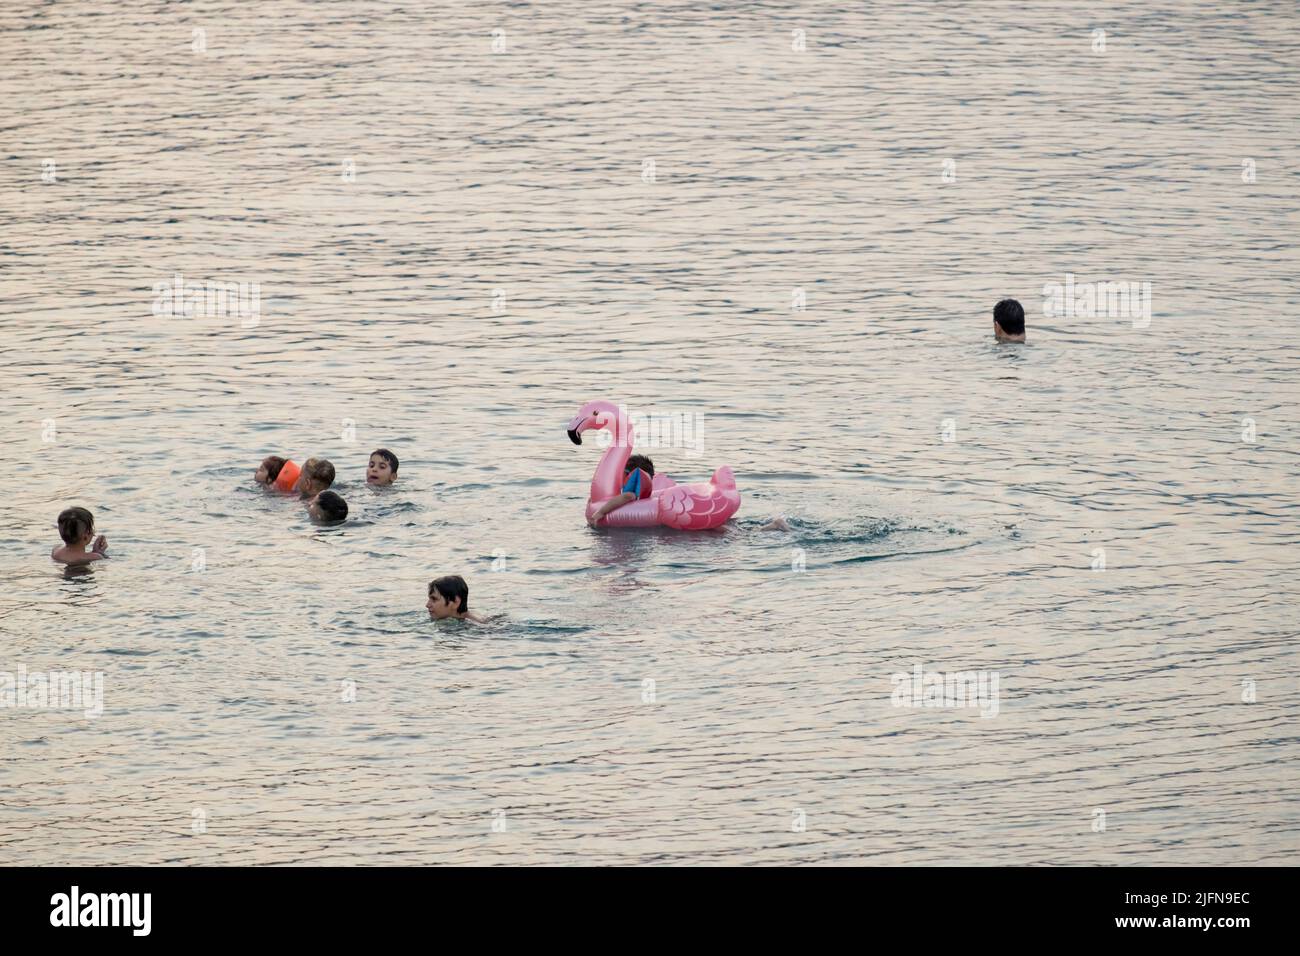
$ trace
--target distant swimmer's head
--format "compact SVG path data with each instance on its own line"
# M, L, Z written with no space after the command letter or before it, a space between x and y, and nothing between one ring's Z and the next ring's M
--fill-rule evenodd
M60 513L57 520L57 525L61 539L67 545L72 546L83 545L91 541L94 535L94 519L90 511L81 507L69 507Z
M304 465L294 489L310 497L314 497L329 488L335 480L335 468L327 459L310 458Z
M451 617L460 617L468 612L468 586L460 575L450 575L437 578L429 583L426 607L432 619L439 620Z
M398 459L391 451L381 448L371 453L368 463L366 477L367 484L377 486L391 485L395 479L399 465Z
M1004 299L997 303L994 310L994 330L996 340L1000 342L1025 342L1025 332L1024 309L1016 299Z
M309 504L308 509L313 519L322 523L338 523L346 519L348 514L348 507L346 501L339 495L332 491L323 491L316 495Z
M274 483L285 463L286 459L276 456L268 456L263 461L255 473L255 480L260 484L268 486Z
M653 477L655 473L653 462L646 456L638 454L634 454L629 457L625 467L625 475L637 468L643 469L649 476Z

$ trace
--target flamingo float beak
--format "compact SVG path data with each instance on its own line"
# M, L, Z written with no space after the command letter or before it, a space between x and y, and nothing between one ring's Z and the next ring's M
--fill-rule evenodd
M571 441L576 445L582 445L581 431L581 427L587 420L588 416L578 416L569 423L568 431L568 435Z

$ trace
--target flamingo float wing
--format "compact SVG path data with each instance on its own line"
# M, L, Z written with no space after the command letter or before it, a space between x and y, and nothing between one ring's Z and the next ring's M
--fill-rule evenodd
M718 526L730 518L739 507L739 495L727 494L711 484L706 484L678 485L657 496L659 500L659 518L661 523L682 530L702 530Z

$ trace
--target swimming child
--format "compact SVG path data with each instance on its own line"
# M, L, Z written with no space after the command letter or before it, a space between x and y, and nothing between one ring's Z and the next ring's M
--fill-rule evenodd
M346 519L348 512L347 502L335 492L326 490L315 495L308 503L308 512L314 520L324 523L337 523Z
M53 549L51 555L53 560L67 564L82 564L106 558L107 538L102 535L94 539L94 520L92 514L87 509L79 507L69 507L58 515L57 526L64 545ZM85 549L94 540L90 551Z
M468 611L468 586L460 575L451 575L438 578L429 583L426 607L432 619L439 620L450 618L462 619L478 624L486 623L484 619Z
M335 480L335 467L326 459L309 458L304 464L299 478L294 486L294 490L298 492L305 498L311 499L329 488Z
M594 527L610 512L632 501L650 497L653 489L654 464L647 456L635 454L629 457L625 466L625 481L622 492L606 501L588 518L588 523Z
M391 485L394 481L398 471L399 463L397 457L389 450L382 448L371 453L368 463L366 477L367 484L374 486L384 486Z
M263 461L255 473L255 480L265 487L287 492L292 491L300 475L300 470L298 465L291 461L278 456L268 456Z

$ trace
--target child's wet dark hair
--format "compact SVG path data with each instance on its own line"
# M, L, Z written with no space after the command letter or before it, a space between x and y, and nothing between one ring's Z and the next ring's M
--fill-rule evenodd
M635 454L630 456L625 466L625 472L638 468L643 469L649 475L653 477L655 473L653 462L645 455Z
M337 493L330 491L323 491L316 497L316 503L324 520L332 522L342 521L346 519L348 512L347 502Z
M66 509L58 515L57 524L61 539L68 545L78 544L88 534L94 534L94 522L93 515L87 509L73 506Z
M380 448L372 452L372 456L376 455L380 456L387 461L392 472L396 474L399 467L399 462L397 457L390 451L384 448Z
M444 599L448 601L458 600L458 608L457 613L462 614L468 611L468 586L462 577L458 575L450 575L437 578L430 583L428 596L433 598L435 591Z
M994 318L1004 332L1009 335L1016 335L1023 334L1025 329L1024 316L1024 309L1016 299L1003 299L995 305Z
M330 461L323 459L311 459L303 470L312 481L321 483L327 488L335 481L335 469Z
M262 467L266 469L268 483L273 483L277 478L286 461L284 458L272 455L265 458L262 463Z

